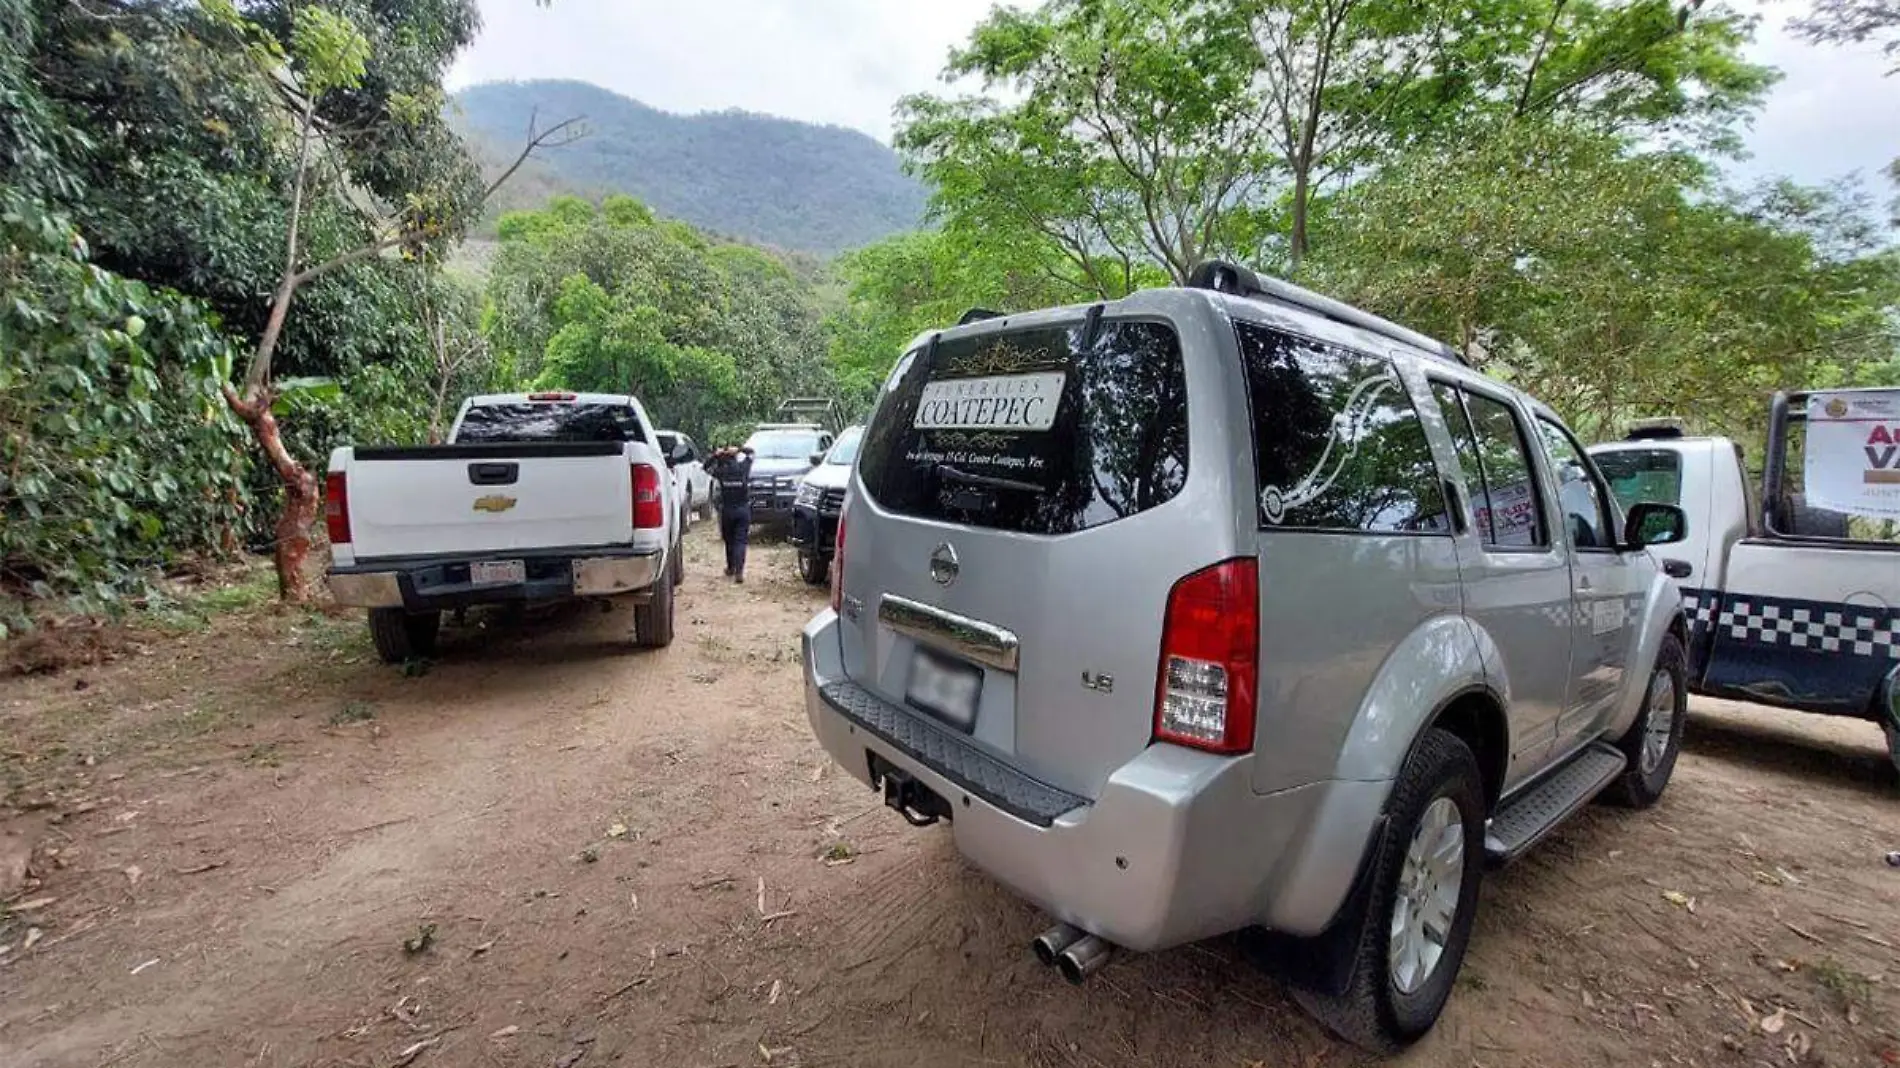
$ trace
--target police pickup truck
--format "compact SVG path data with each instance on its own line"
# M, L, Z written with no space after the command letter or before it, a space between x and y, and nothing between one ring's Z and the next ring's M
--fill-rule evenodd
M1640 428L1627 440L1589 450L1625 509L1645 501L1679 505L1689 517L1687 539L1657 551L1666 572L1678 581L1691 622L1690 685L1697 692L1809 712L1868 719L1884 726L1895 766L1900 769L1900 389L1784 393L1773 400L1763 474L1757 490L1744 467L1742 448L1726 437L1689 437L1669 425Z
M621 597L633 600L635 640L646 647L668 646L674 633L674 589L684 578L680 540L688 504L667 469L691 455L683 441L667 456L641 402L627 395L540 393L476 396L464 403L445 445L413 447L341 447L331 454L325 488L325 515L333 556L328 582L337 604L366 608L375 649L384 661L399 662L433 652L443 610L487 604Z

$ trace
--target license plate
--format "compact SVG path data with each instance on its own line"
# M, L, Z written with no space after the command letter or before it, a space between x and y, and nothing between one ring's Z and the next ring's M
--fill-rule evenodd
M919 648L914 655L906 698L912 704L933 714L961 730L969 731L973 725L982 679L981 669L948 659Z
M470 566L470 584L479 585L519 584L525 582L525 562L520 560L474 562Z

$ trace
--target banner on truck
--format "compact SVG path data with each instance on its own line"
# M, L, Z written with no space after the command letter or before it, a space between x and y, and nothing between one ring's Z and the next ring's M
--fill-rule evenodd
M1900 518L1900 389L1871 392L1815 393L1808 398L1804 480L1807 507L1871 518Z

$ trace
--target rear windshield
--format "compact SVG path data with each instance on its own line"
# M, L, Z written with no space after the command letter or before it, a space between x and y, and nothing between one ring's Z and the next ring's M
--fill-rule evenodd
M1062 534L1099 526L1155 507L1177 496L1186 481L1188 458L1186 388L1179 340L1171 328L1153 321L1102 322L1093 343L1085 347L1081 323L948 340L906 361L864 436L858 469L868 495L885 508L905 515L1031 534Z
M808 460L811 454L820 450L820 436L816 431L777 430L755 432L746 441L746 446L753 449L756 458L773 459L793 459Z
M1609 483L1612 493L1625 511L1639 503L1680 504L1682 475L1680 454L1670 449L1617 449L1593 454L1593 459Z
M465 413L456 437L456 443L590 442L640 442L644 440L634 408L624 405L572 403L568 402L522 402L472 407Z

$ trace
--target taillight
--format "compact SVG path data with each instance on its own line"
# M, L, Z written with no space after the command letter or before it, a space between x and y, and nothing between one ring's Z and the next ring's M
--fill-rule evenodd
M831 606L834 611L841 611L842 591L842 579L844 567L846 543L846 517L848 506L841 508L835 538L830 577L831 587Z
M1258 570L1256 559L1238 557L1194 573L1177 582L1169 594L1158 673L1154 726L1155 739L1219 753L1240 753L1252 750L1255 732L1258 625Z
M632 467L632 485L633 495L632 510L633 524L636 529L657 529L664 527L664 512L661 493L661 476L657 468L644 464L637 464Z
M324 512L328 538L332 545L350 544L351 540L346 474L342 472L331 472L326 475L324 498Z

